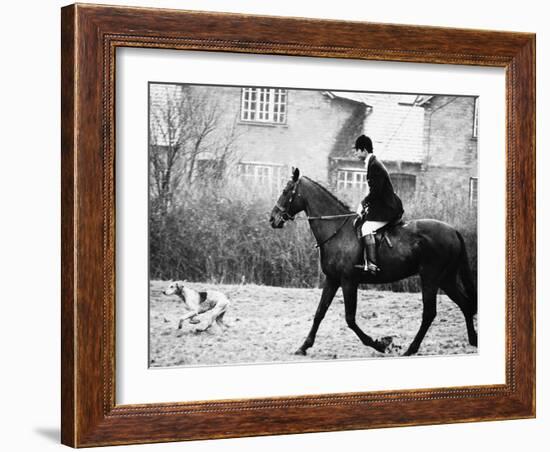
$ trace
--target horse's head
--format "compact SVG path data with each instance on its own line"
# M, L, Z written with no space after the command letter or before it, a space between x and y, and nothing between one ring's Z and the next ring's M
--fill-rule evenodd
M269 220L273 228L282 228L285 222L289 220L293 220L295 215L305 209L305 202L299 191L300 179L300 173L298 167L292 171L292 177L283 190L276 204L273 208Z

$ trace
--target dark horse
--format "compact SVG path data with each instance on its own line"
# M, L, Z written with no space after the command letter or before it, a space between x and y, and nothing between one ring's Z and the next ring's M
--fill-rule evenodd
M282 228L286 221L294 218L297 213L305 211L312 231L320 248L321 267L326 277L322 295L309 333L303 344L295 353L304 355L314 342L317 331L339 287L342 287L347 325L356 333L362 343L384 353L392 341L388 336L377 341L363 332L356 323L357 293L359 283L377 284L396 281L416 274L420 275L422 291L423 311L421 326L404 355L415 354L436 315L436 297L438 289L442 289L459 307L465 318L469 343L477 347L477 337L473 319L477 311L477 295L469 268L464 240L459 232L444 222L428 219L410 221L391 227L387 232L391 247L384 240L379 247L377 263L381 270L374 275L358 269L355 265L362 263L362 247L355 232L349 208L323 187L307 177L300 177L299 170L295 169L292 178L287 184L271 214L270 221L273 228Z

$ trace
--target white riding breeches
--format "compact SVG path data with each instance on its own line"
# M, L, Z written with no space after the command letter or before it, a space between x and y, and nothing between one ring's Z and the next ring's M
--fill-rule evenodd
M365 235L374 233L375 231L388 223L388 221L365 221L362 226L361 229L362 236L366 236Z
M375 231L388 223L388 221L365 221L361 227L361 235L363 236L374 233ZM361 214L362 210L362 206L360 202L356 213Z

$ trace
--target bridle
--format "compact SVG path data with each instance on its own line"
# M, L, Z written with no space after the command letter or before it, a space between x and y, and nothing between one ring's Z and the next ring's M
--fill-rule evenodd
M288 209L282 206L277 202L276 206L279 210L281 218L284 222L291 220L292 222L294 219L296 214L292 215L289 214ZM291 205L293 201L295 196L300 196L299 192L297 195L297 189L301 179L298 179L294 184L289 198L287 202L288 207L289 206Z

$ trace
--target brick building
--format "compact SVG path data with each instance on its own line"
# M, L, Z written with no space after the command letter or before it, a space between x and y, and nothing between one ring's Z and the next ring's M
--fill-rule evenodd
M363 133L371 137L375 153L388 169L395 189L405 199L414 196L419 190L434 190L438 185L447 189L452 188L467 195L472 203L477 202L477 98L463 96L372 94L335 93L335 95L349 96L365 102L370 108L364 123ZM361 163L355 159L350 149L352 141L355 137L349 136L350 146L337 147L329 157L331 185L341 191L352 193L353 202L359 197L353 192L363 193L366 189L366 175Z
M150 84L151 113L169 103L177 104L185 89L191 98L202 99L197 108L216 112L215 127L201 145L203 149L198 155L193 171L200 175L201 169L216 166L219 156L216 145L223 142L231 135L234 160L233 165L240 177L261 188L277 191L288 178L291 166L298 166L303 174L327 184L348 201L354 203L366 190L366 173L361 163L353 157L352 147L356 137L364 132L373 139L375 153L388 169L397 192L404 198L411 197L419 190L432 188L438 184L452 185L458 190L465 190L473 203L477 198L477 98L461 96L429 96L385 94L266 88ZM151 124L151 146L166 146L169 141L178 141L178 135L160 132L157 125Z
M425 174L423 183L428 186L440 184L468 193L468 197L472 205L477 204L478 166L478 97L452 96L427 96L419 102L425 111L424 124L424 137L423 144L425 155Z

